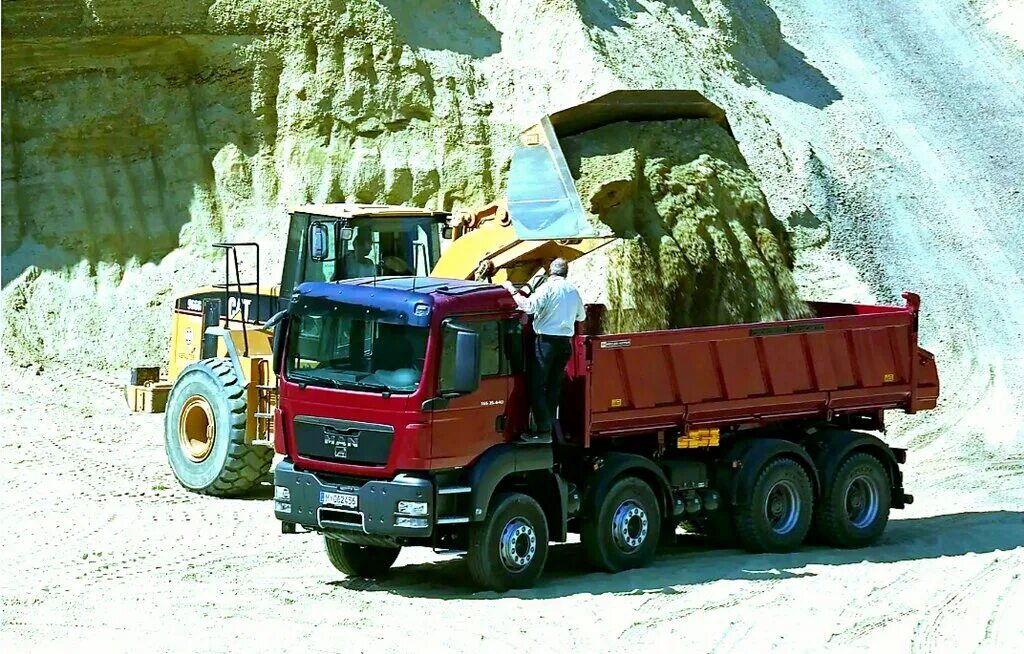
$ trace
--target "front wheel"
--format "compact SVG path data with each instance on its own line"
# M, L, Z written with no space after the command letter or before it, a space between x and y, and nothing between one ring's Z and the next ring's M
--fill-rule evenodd
M400 548L388 548L376 546L361 545L340 541L329 536L325 536L325 546L328 558L337 570L350 577L377 578L388 572L400 553Z
M789 552L800 546L806 537L811 525L813 498L813 489L807 473L799 463L789 458L775 458L763 467L754 485L749 504L735 507L734 517L737 535L744 548L752 552Z
M835 547L848 548L865 547L877 541L886 527L891 505L891 484L887 471L876 457L866 453L854 453L846 459L832 479L825 480L823 497L815 518L816 532L825 542Z
M528 588L534 585L544 568L548 551L548 532L546 518L540 505L531 497L521 493L506 493L495 497L487 517L483 522L471 525L467 560L472 578L481 587L501 592L513 588Z
M660 536L661 516L657 499L648 484L636 477L626 477L616 482L600 502L595 515L586 516L583 520L581 537L588 560L597 568L610 572L614 572L648 565L653 559Z

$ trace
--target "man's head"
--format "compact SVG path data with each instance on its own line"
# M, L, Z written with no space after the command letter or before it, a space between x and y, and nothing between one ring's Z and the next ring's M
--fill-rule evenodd
M363 258L369 255L372 248L372 238L371 233L367 230L360 230L357 234L354 240L353 247L355 253L358 258Z
M549 274L565 278L568 272L568 266L567 261L563 258L559 257L552 261L549 267Z

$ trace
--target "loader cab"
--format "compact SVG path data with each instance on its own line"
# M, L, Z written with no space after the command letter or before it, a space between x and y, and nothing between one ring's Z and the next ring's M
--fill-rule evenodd
M406 275L428 276L440 257L442 234L446 229L449 213L406 207L337 204L333 205L308 205L291 210L280 295L287 298L302 282L335 281L365 277L382 277Z

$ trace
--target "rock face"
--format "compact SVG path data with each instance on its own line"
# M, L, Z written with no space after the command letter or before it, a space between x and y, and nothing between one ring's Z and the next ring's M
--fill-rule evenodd
M227 238L264 241L273 258L270 270L278 272L284 208L288 203L350 201L442 206L482 203L494 195L501 172L492 155L489 103L475 97L475 75L458 60L438 75L407 41L389 7L371 2L143 2L16 3L3 13L3 271L6 349L21 357L74 355L120 366L164 357L167 311L153 309L179 290L216 279L210 243ZM476 9L463 2L435 20L461 26ZM445 3L434 2L435 15Z
M563 149L583 202L596 218L625 240L593 254L606 257L608 311L602 328L607 332L627 332L796 318L810 315L793 282L789 238L782 224L772 215L757 179L749 170L735 142L725 129L708 119L612 124L566 140Z
M911 49L889 52L855 36L863 25L886 26L885 17L864 24L853 7L831 17L826 6L794 0L660 0L177 0L6 2L2 11L3 99L2 280L0 342L17 361L60 359L115 368L165 359L171 297L219 278L221 266L209 244L226 238L264 243L264 276L279 275L287 205L307 201L370 200L465 208L499 197L515 134L539 116L621 88L693 88L726 109L749 169L760 179L773 215L787 218L804 250L800 273L822 297L897 300L904 286L941 294L945 282L917 285L934 261L924 254L920 270L890 263L923 240L887 218L935 211L889 208L949 188L949 176L904 125L938 114L923 112L889 120L917 106L879 95L881 90L917 88L900 73L914 68ZM932 55L930 65L956 70L1018 70L985 65L988 49L955 50L962 67ZM1001 93L1006 108L978 120L996 136L1015 132L1011 99L1021 94ZM1013 198L996 190L978 195L994 199L982 214L1019 216ZM605 293L606 258L573 266L601 281L594 294ZM942 156L979 151L975 138L931 148ZM951 116L991 89L976 85L966 98L951 101ZM922 47L949 41L929 36L934 22L916 23ZM986 178L1017 177L1011 155ZM884 88L861 61L873 62L893 81ZM945 87L927 98L944 98L962 87ZM962 133L954 124L925 134ZM940 0L955 13L961 0ZM948 79L941 69L921 79ZM784 39L780 25L801 40ZM856 57L835 57L849 46ZM904 43L900 35L877 42Z

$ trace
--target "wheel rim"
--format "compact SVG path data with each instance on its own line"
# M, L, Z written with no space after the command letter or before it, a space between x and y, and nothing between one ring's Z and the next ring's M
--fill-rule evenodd
M521 517L517 517L510 520L504 527L498 544L500 559L504 567L511 572L518 572L528 567L535 557L537 546L537 537L532 523Z
M845 493L845 504L848 518L855 528L864 528L873 523L879 513L879 491L874 480L866 476L861 475L852 479Z
M622 551L628 553L635 551L641 547L648 535L649 523L647 514L634 500L628 500L621 503L615 511L612 522L613 539L617 547Z
M201 396L191 396L185 402L179 416L179 438L181 450L186 457L194 462L200 462L206 459L212 450L215 438L215 423L212 409L206 399Z
M766 497L765 506L765 514L774 533L781 535L787 534L795 528L800 516L801 508L801 502L798 491L793 483L787 480L781 480L772 486Z

